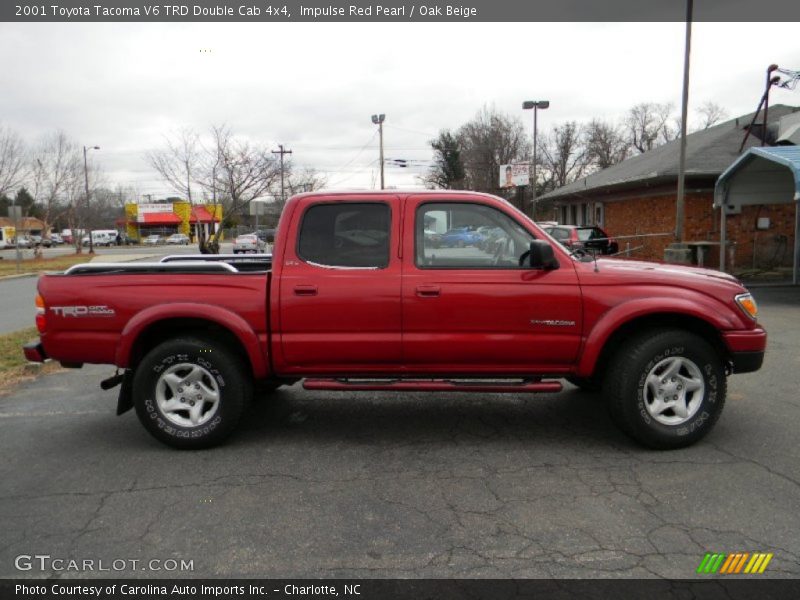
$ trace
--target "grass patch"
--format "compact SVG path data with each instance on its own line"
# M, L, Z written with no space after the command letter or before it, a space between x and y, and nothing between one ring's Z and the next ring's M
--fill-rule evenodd
M0 335L0 394L8 393L17 383L34 378L41 373L54 371L61 367L57 363L49 362L41 365L37 363L28 363L24 356L22 348L23 345L38 338L38 331L35 327L31 327L11 333Z
M62 271L74 265L88 262L95 256L86 253L79 255L75 254L49 258L31 259L27 259L20 261L20 274L29 273L39 273L49 271ZM13 252L11 254L5 253L2 260L0 260L0 277L17 274L16 261Z

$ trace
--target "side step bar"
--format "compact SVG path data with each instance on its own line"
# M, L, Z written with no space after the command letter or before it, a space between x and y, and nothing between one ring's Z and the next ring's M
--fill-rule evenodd
M317 379L304 379L303 386L306 390L348 391L419 391L442 392L522 393L554 393L562 391L562 385L560 381L523 380L503 381L481 381L434 379L397 379L393 380L379 379Z

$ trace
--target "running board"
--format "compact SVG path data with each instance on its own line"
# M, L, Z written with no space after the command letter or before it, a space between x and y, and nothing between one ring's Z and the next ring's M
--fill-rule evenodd
M558 381L517 380L506 382L493 380L489 381L479 381L436 379L397 379L393 380L379 379L305 379L302 386L307 390L348 391L419 391L442 392L522 393L554 393L562 391L562 384Z

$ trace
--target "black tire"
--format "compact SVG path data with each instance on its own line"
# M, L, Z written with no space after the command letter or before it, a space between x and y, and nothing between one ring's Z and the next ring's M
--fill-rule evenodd
M564 378L570 383L587 392L598 392L602 390L602 380L596 376L586 377L571 376Z
M138 418L147 430L159 441L179 449L196 449L207 448L220 444L234 431L245 407L253 396L251 378L239 356L224 345L198 337L187 337L169 339L148 352L136 369L133 380L133 397ZM179 391L186 394L186 410L182 406L167 415L158 399L178 402ZM191 410L189 404L205 407L197 425L188 422L180 423L175 421L191 421ZM216 395L216 402L195 400L190 394L198 393L200 399L207 389ZM167 384L166 374L179 379L186 377L180 384ZM188 392L179 387L173 389L174 385L185 385ZM192 375L193 367L200 367L194 371L198 375Z
M697 335L681 330L651 330L640 334L625 344L610 362L603 386L603 390L612 419L623 431L645 446L656 449L671 449L689 446L708 434L719 419L726 397L726 374L722 358L713 346ZM682 416L669 408L661 413L654 407L659 406L655 393L668 394L675 392L676 396L666 396L667 403L680 397L688 415ZM682 365L674 378L666 374L659 384L660 365ZM703 383L702 391L689 392L686 376L694 381ZM655 377L658 389L664 384L664 390L653 391L654 387L647 380L649 375ZM672 423L659 422L653 414L653 409L664 420L685 421Z

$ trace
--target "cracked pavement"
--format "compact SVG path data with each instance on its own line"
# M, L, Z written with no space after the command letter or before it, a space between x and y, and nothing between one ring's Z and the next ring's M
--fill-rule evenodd
M65 559L193 559L194 572L121 571L114 576L289 577L539 578L692 577L705 552L775 552L765 577L800 577L800 399L800 289L764 288L754 290L771 342L763 371L730 378L728 404L713 434L691 448L668 452L645 451L614 428L599 397L572 388L555 395L348 393L305 392L297 384L253 405L240 430L224 447L198 452L179 452L161 445L148 435L131 412L115 417L116 390L103 393L97 383L113 369L95 366L45 376L0 399L0 577L109 576L95 572L16 571L13 558L21 554L44 554Z

